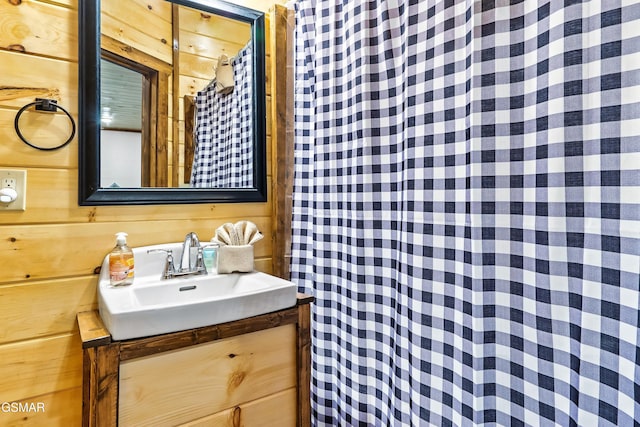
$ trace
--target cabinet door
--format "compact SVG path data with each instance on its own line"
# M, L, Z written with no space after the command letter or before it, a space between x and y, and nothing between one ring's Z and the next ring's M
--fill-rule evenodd
M177 350L122 362L120 369L119 426L152 426L177 425L204 418L222 411L232 411L239 406L242 413L242 405L296 387L296 326L291 324ZM295 405L296 397L293 393L291 414L295 418L296 410ZM279 410L286 408L277 402ZM288 414L283 414L281 418L288 418Z

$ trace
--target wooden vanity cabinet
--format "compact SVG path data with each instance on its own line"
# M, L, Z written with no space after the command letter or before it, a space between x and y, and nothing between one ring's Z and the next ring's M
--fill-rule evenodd
M313 298L299 294L296 306L279 311L223 324L150 337L120 341L113 341L104 326L97 311L81 312L77 316L83 348L83 426L257 426L310 426L310 307Z

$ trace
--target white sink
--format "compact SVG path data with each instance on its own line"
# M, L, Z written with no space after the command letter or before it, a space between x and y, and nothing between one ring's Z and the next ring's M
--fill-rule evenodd
M151 249L172 249L175 262L179 263L182 243L166 244L134 248L135 274L133 285L113 288L109 283L108 264L108 254L103 263L98 288L98 299L100 316L115 341L168 333L237 320L294 306L298 297L295 283L261 272L198 275L166 279L161 278L166 257L164 253L146 253Z

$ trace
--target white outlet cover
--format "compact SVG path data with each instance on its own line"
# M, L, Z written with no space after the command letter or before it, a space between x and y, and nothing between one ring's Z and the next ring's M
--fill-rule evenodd
M26 181L27 170L9 169L0 169L0 186L14 188L18 195L15 201L8 203L0 203L0 211L22 211L26 210Z

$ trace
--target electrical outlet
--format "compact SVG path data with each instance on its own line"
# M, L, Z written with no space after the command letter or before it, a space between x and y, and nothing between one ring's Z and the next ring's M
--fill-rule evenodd
M1 183L0 184L0 188L11 188L16 189L16 179L12 177L6 177L4 178L3 178Z
M26 208L26 170L10 169L0 169L0 191L4 188L10 188L15 190L18 196L12 203L0 203L0 211L24 211Z

